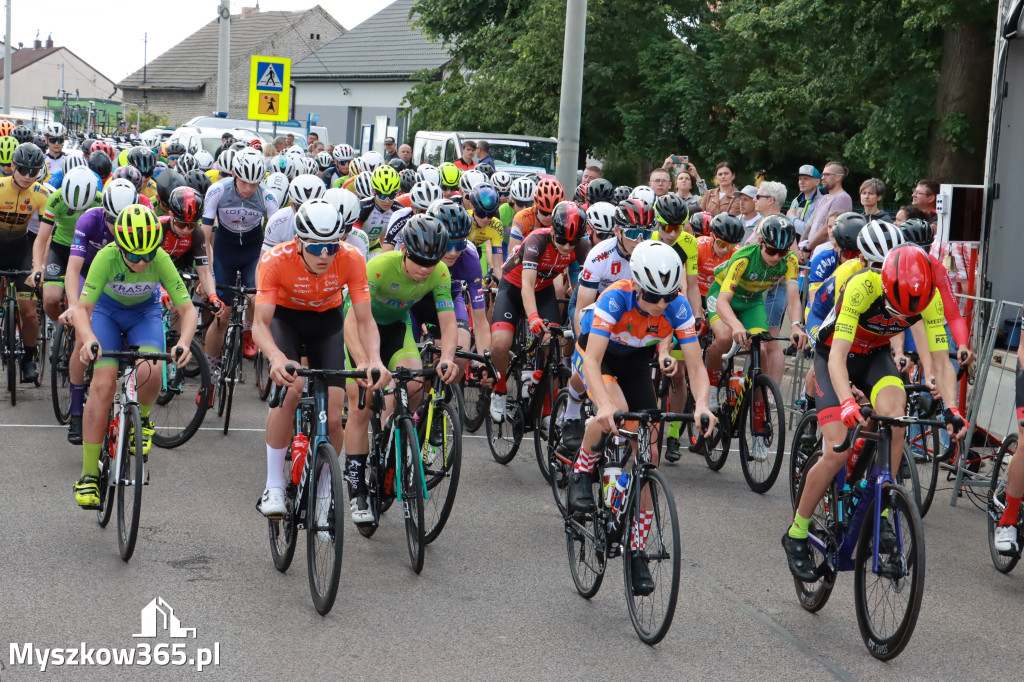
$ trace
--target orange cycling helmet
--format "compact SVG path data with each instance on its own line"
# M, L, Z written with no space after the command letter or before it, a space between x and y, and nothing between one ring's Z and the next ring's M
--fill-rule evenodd
M6 136L10 136L14 128L14 124L8 120L0 120L0 137Z
M550 178L544 178L538 184L534 193L534 203L538 210L549 214L553 212L558 203L565 199L565 193L563 187L557 180Z
M882 266L882 288L887 301L887 308L903 316L913 316L921 314L928 306L935 292L932 266L927 252L915 245L906 244L892 249L886 256Z

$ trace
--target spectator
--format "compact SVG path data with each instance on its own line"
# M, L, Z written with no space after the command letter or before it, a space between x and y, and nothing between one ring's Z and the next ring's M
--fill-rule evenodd
M588 183L595 179L603 177L603 171L599 166L591 165L584 169L581 182Z
M314 142L319 142L319 138L318 133L314 132L310 132L308 136L308 141L311 146Z
M407 168L415 169L415 166L412 161L413 150L409 144L403 144L398 149L398 157L406 164Z
M915 219L927 220L927 214L911 205L909 206L901 206L898 211L893 221L896 226L899 226L908 220Z
M315 140L310 143L308 150L309 155L314 156L325 149L323 143L318 140Z
M701 201L701 210L716 215L722 212L727 212L733 215L741 215L743 211L742 196L735 186L735 172L731 162L720 162L716 167L715 182L718 190L713 189L706 192Z
M477 142L476 159L478 164L488 164L494 167L494 161L489 152L489 143L485 140L481 140Z
M288 141L285 136L281 135L275 137L273 141L273 145L276 152L279 154L285 149L289 146Z
M806 231L812 220L820 198L823 196L818 187L822 173L812 165L806 164L800 167L797 174L800 193L795 197L787 214L788 217L796 229L797 235L802 234Z
M137 123L130 126L130 139L138 139L139 131Z
M221 153L229 148L235 140L231 132L224 132L221 137L221 144L214 155L215 159L219 159Z
M937 221L936 204L936 198L940 188L938 183L932 180L923 179L918 182L912 196L912 205L926 214L926 219L929 223L934 225Z
M747 185L738 193L740 205L741 206L739 216L744 221L744 225L746 232L744 243L749 241L755 226L758 224L762 217L756 208L756 198L758 195L758 189L752 185Z
M863 209L862 214L869 220L878 220L888 222L892 222L892 217L886 212L878 208L878 204L885 193L885 183L881 180L877 178L870 178L862 183L860 187L860 198Z
M396 145L396 141L394 137L389 136L384 139L384 157L385 163L393 159L398 157Z
M463 142L461 150L461 158L454 161L454 165L464 172L470 170L475 166L474 157L477 147L477 143L471 140L467 140Z
M286 136L286 147L290 147L289 148L295 144L295 138L294 134L290 133L289 132Z
M690 162L687 168L681 171L676 175L675 182L676 193L687 203L691 214L700 210L700 205L702 197L707 191L706 185L699 175L694 165Z
M781 215L785 202L787 191L786 187L782 183L773 181L763 181L755 194L755 208L758 214L758 226L763 219L773 215ZM787 305L787 296L785 280L783 279L765 293L765 306L769 328L772 334L779 335L780 329ZM759 230L755 229L748 242L752 243L756 241ZM743 189L745 195L748 188Z
M828 214L833 211L852 211L852 197L843 189L842 182L846 172L845 168L840 162L831 161L826 164L821 175L822 184L826 191L826 195L817 200L818 205L815 209L809 228L803 233L800 245L801 249L798 253L801 263L805 263L807 259L814 251L817 246L827 241L827 231L824 229Z
M668 171L662 168L656 168L650 172L648 184L654 191L656 197L664 196L668 194L671 188L671 177Z

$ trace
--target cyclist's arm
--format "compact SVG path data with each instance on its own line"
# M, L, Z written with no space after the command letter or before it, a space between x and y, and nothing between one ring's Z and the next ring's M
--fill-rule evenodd
M84 260L81 256L69 255L65 276L65 292L67 300L68 308L72 308L76 307L79 301L80 289L80 278L82 266L84 264Z
M686 274L686 298L689 303L695 317L703 318L703 308L700 295L699 278L698 274Z
M161 249L150 267L155 267L162 284L170 296L181 319L180 336L177 345L188 351L198 323L198 316L187 289L175 267L171 258Z
M369 365L370 359L362 342L359 331L361 329L358 318L353 306L351 306L345 316L344 334L345 338L346 350L351 357L353 362L357 367ZM376 332L376 324L373 324Z
M521 294L524 312L527 319L533 314L538 312L536 301L535 290L537 282L537 269L528 269L524 267L522 271L521 280L522 278Z
M732 330L737 330L743 326L734 312L731 307L731 301L733 297L733 292L723 289L719 293L717 301L717 313L721 320Z
M710 384L699 343L682 343L681 348L689 379L689 385L695 399L694 416L698 425L700 421L700 415L709 415L709 425L705 435L709 435L717 420L709 408L708 404L710 392Z
M832 385L840 404L849 399L854 397L850 385L849 371L847 365L847 359L852 347L852 342L846 339L833 337L831 349L829 353L828 364L829 375Z
M806 342L806 330L802 328L802 309L800 299L799 286L796 280L790 280L786 281L787 305L789 317L792 322L790 337L796 334L800 337L798 345L801 349Z
M605 386L602 375L601 366L609 341L608 337L593 333L588 336L587 349L583 365L583 375L590 397L598 411L607 411L609 407L615 408L610 395Z
M580 322L584 309L594 303L597 299L598 291L596 287L587 286L582 283L578 286L576 306L574 313L575 318L574 323L575 329L579 330Z
M970 346L969 339L969 334L966 323L961 313L952 289L952 285L947 270L943 267L933 268L935 285L941 297L945 314L955 342L959 350L969 350Z
M93 343L99 343L95 335L91 326L91 316L96 303L79 299L79 304L74 308L73 319L77 337L82 339L83 349L88 351ZM99 352L95 358L99 360ZM102 348L100 348L100 353L102 352Z
M473 331L476 343L477 353L483 353L484 349L489 349L491 342L490 325L487 320L486 309L482 308L471 308L471 315L473 322Z
M32 259L31 270L35 273L39 271L40 275L46 266L47 255L54 226L54 223L41 219L39 223L39 231L32 248Z

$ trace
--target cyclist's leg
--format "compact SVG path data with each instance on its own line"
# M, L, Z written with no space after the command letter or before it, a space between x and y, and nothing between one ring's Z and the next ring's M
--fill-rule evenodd
M389 367L403 367L414 370L418 370L423 368L419 350L413 338L411 323L406 323L402 339L402 346L391 356ZM416 411L422 394L423 382L419 378L409 382L407 386L409 397L409 411ZM390 415L394 408L394 396L389 396L386 414Z
M714 282L709 289L706 299L708 322L714 335L714 339L707 350L705 362L712 388L712 395L717 394L714 389L718 386L723 356L729 349L732 343L732 333L728 325L722 320L717 311L720 288L718 283ZM733 300L734 304L736 300L734 296Z
M64 291L64 277L70 252L70 247L54 243L51 243L48 255L45 270L43 290L43 304L44 312L50 320L55 321L63 311L61 303Z
M885 347L868 355L868 364L861 375L861 382L851 376L851 380L869 397L875 412L882 416L899 417L906 414L906 396L903 383L890 352L889 347ZM893 426L891 444L891 472L898 471L903 453L905 438L905 428Z
M25 353L21 361L23 374L29 363L34 363L36 358L37 343L39 328L39 323L37 315L36 298L32 287L26 282L24 277L18 277L14 283L18 298L20 335ZM32 266L31 240L26 237L4 245L7 253L3 259L2 267L14 269L31 270Z
M492 328L492 361L500 375L499 381L495 384L495 392L502 394L506 393L506 379L509 363L509 354L518 320L523 316L523 307L520 289L506 280L502 280L494 302Z
M343 327L343 317L339 308L322 312L300 312L300 316L305 322L299 329L308 352L309 367L334 370L340 370L346 367ZM337 377L328 377L328 408L327 423L329 436L338 451L344 441L344 431L342 425L344 380Z
M768 327L767 311L761 299L755 299L750 305L732 307L740 321L752 334L766 331ZM770 354L770 344L762 344L761 362L763 371L774 379L777 384L781 381L784 364L781 349L778 349L778 357L774 358ZM752 404L754 429L760 429L764 420L765 408L762 395L759 391L754 391ZM777 365L773 368L778 370L778 378L770 371L773 360Z

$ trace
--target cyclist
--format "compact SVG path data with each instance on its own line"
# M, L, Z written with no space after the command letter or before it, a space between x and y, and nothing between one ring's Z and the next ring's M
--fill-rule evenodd
M729 260L737 249L739 243L744 237L744 227L742 221L737 217L724 212L711 219L710 228L711 234L697 237L698 249L698 286L703 304L709 290L715 278L715 272L718 267Z
M52 122L45 125L44 133L46 145L45 152L45 161L48 168L48 174L51 175L63 169L63 162L66 155L63 150L64 140L66 133L64 125L59 122Z
M224 306L217 294L204 232L201 228L201 221L204 203L204 196L191 187L178 187L172 191L168 201L169 215L159 218L163 232L161 247L173 260L178 271L194 267L202 290L206 294L208 302L218 309L217 316L222 317L224 313Z
M438 170L440 182L439 184L442 191L443 198L452 198L456 196L460 196L460 187L459 182L461 178L462 172L455 164L448 162L441 164Z
M329 202L322 199L310 199L300 206L294 216L294 238L269 249L261 258L253 333L259 347L270 362L270 376L276 385L290 387L280 407L269 410L266 423L267 480L258 508L268 518L279 518L285 514L283 465L292 434L294 413L302 394L303 379L286 371L287 364L298 366L300 358L307 357L311 368L343 370L345 364L342 305L342 294L345 287L352 302L353 322L362 343L355 355L359 369L380 368L383 386L388 375L379 358L379 337L370 311L369 296L364 259L357 249L342 243L346 227L341 215ZM343 380L329 376L327 424L332 441L340 446L345 441L342 426ZM329 491L326 484L317 493L317 514L327 514Z
M488 183L479 183L469 192L468 199L471 205L472 229L468 238L477 249L484 271L492 271L496 274L500 273L502 263L501 248L503 242L504 226L497 216L499 208L499 197L496 189Z
M695 317L698 335L703 335L707 326L701 303L698 276L698 240L684 225L688 226L689 208L685 201L673 192L658 197L653 203L658 229L654 234L654 238L671 245L685 267L684 291Z
M412 305L432 292L440 328L442 353L439 361L439 377L447 384L458 379L459 369L454 360L457 341L457 324L451 298L451 279L447 266L440 262L448 250L448 230L432 215L423 214L412 217L403 230L401 248L378 256L366 265L372 314L380 337L380 357L391 371L399 366L414 369L422 368L419 352L413 339L409 310ZM367 400L364 409L358 409L358 392L356 384L350 383L348 387L349 416L346 465L352 520L359 525L373 520L367 503L364 470L369 449L368 436L371 401ZM354 331L354 325L347 325L346 342L350 358L357 361L362 340ZM415 409L419 400L419 390L410 390L410 409ZM442 375L440 367L446 364L446 370Z
M902 380L890 353L889 340L910 327L920 347L930 349L921 356L928 382L936 387L947 406L956 404L956 381L948 356L941 297L936 294L931 267L927 254L915 245L905 244L892 249L886 256L880 272L872 267L852 276L838 296L835 308L818 331L815 360L818 419L823 439L823 457L807 472L792 526L782 539L790 569L795 578L810 583L818 578L807 544L809 519L836 473L847 463L847 451L835 452L835 446L845 439L847 429L866 422L850 387L851 382L866 394L878 414L891 417L906 415L906 398ZM959 439L965 435L967 426L956 407L947 407L943 416L949 432ZM897 472L903 452L904 428L893 427L892 470ZM884 517L879 531L880 543L890 547L896 537L890 521Z
M597 410L595 418L588 422L569 482L568 507L571 512L590 512L596 507L591 491L593 469L600 454L591 449L603 433L618 434L614 418L615 411L654 409L657 404L649 369L656 345L659 363L667 374L673 375L680 370L678 362L668 354L670 339L675 338L682 346L685 364L692 381L695 399L694 417L708 416L708 435L715 426L715 418L708 407L709 387L705 379L699 346L695 344L694 318L687 302L679 293L683 285L683 266L671 248L661 242L649 241L637 245L630 257L631 276L608 287L583 319L572 363L584 377L586 389ZM649 592L654 588L645 561L635 553L632 566L637 590ZM644 509L632 533L633 550L644 544L654 512ZM619 475L610 465L604 471L609 482ZM658 453L654 450L652 458L657 465Z
M401 184L401 180L397 171L390 166L381 164L372 173L370 180L372 196L367 196L361 200L361 209L356 225L366 233L371 244L370 259L380 252L380 238L388 225L394 210L394 202Z
M998 552L1008 554L1018 554L1020 545L1017 530L1021 500L1024 495L1024 465L1017 462L1024 462L1024 453L1021 449L1024 438L1024 344L1019 344L1017 352L1018 363L1016 372L1015 395L1016 417L1018 421L1018 435L1017 446L1007 472L1006 498L1003 512L998 521L994 539L994 546Z
M172 353L178 368L185 368L190 358L189 346L197 324L197 315L187 290L168 255L160 249L161 230L157 218L150 208L134 203L120 212L115 225L114 242L101 249L94 258L74 315L77 336L82 340L81 360L85 364L96 361L83 421L83 468L81 477L74 487L76 502L88 510L99 505L98 466L102 441L107 429L107 417L116 387L118 362L102 359L103 350L122 349L122 336L128 346L138 346L142 351L161 352L166 348L158 293L161 285L168 291L182 321L180 338ZM142 415L143 455L148 454L154 430L149 415L161 387L161 369L158 363L140 363L137 375L138 399ZM93 354L92 345L98 344L99 351Z
M334 165L328 168L322 173L321 178L326 186L331 187L337 186L340 187L349 175L349 165L355 155L353 148L345 143L334 147L332 155Z
M299 207L308 200L321 199L326 192L326 187L317 175L301 174L291 181L287 193L288 205L284 205L269 218L264 233L264 239L262 248L264 252L277 245L292 238L294 234L293 226L294 218Z
M503 261L508 258L509 252L508 244L515 216L520 212L532 207L537 183L529 176L524 176L514 180L510 186L509 193L511 210L501 212L501 218L504 226L503 235Z
M0 138L0 177L9 177L14 173L13 159L13 155L19 143L14 137L7 135Z
M20 364L21 383L34 383L38 378L36 356L39 325L33 287L41 283L36 277L42 270L42 263L33 264L34 236L29 230L30 218L43 215L51 190L37 180L43 180L45 165L43 152L33 143L22 143L13 151L11 159L14 170L11 176L0 178L0 269L29 270L33 272L27 279L14 282L18 298L20 330L24 351Z
M276 213L279 207L275 197L263 184L266 168L262 153L250 148L237 153L232 163L233 177L223 179L215 183L206 194L202 220L208 243L213 242L213 268L218 295L225 305L226 320L230 319L231 308L235 305L235 293L222 287L235 285L236 273L241 273L243 286L251 288L255 286L255 272L263 240L261 227L265 218ZM219 380L220 356L228 325L218 322L206 331L206 350L212 374ZM251 336L251 329L243 332L243 353L247 358L256 356L256 347ZM214 220L220 233L218 240L213 239Z
M387 229L381 239L381 248L383 252L394 251L401 239L401 233L410 218L415 215L425 213L434 202L442 199L442 192L437 185L429 181L418 181L412 188L409 194L411 206L393 212Z
M565 194L561 184L557 180L550 178L544 178L537 184L533 194L533 205L516 213L513 221L508 243L508 255L512 255L516 249L531 232L537 229L550 227L552 223L551 215L557 204L565 200Z
M491 394L490 410L492 421L501 422L505 415L509 354L517 323L525 315L531 333L540 335L546 331L547 322L561 319L553 284L573 260L584 262L588 251L583 242L586 226L586 214L573 203L563 201L555 206L549 219L552 227L535 229L510 256L503 266L503 275L494 303L491 329L492 335L492 361L500 376Z
M796 236L791 222L780 214L764 218L759 228L757 242L738 249L719 270L714 282L709 289L706 301L711 326L715 339L707 350L707 369L712 387L711 410L718 410L717 390L723 355L733 342L749 347L748 330L755 333L769 329L763 294L785 278L788 313L795 342L801 350L807 341L803 326L797 279L799 267L798 258L789 248ZM767 344L762 358L765 372L779 384L784 368L782 350L775 341ZM753 408L754 429L759 429L764 418L765 406L760 392L755 392ZM762 436L755 436L752 457L757 461L766 461L767 447Z

